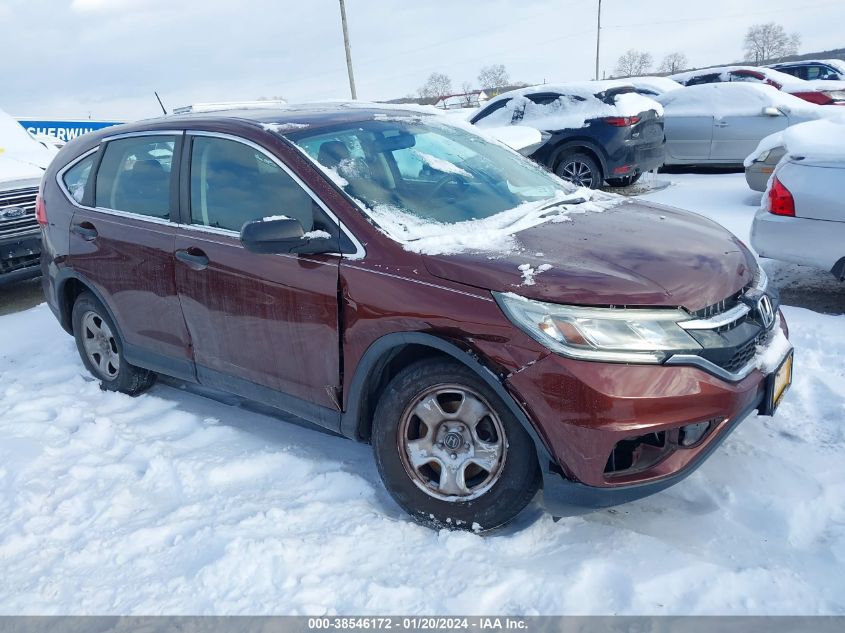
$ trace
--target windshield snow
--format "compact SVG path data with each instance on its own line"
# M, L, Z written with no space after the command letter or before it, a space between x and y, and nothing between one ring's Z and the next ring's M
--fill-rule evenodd
M533 209L547 201L551 203L589 198L589 193L575 188L509 149L468 130L430 117L383 117L332 128L290 133L286 135L326 171L333 181L358 202L375 222L392 237L402 242L448 230L450 225L487 219L508 211ZM507 214L508 225L518 219Z

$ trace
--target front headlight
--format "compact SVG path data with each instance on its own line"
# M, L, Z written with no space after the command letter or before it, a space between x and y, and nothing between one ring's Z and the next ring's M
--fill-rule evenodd
M769 281L766 271L758 264L752 283L752 288L761 292L765 292L767 290Z
M678 322L690 319L690 315L678 309L631 309L595 308L560 305L531 300L512 293L494 293L494 297L508 318L530 336L554 352L576 359L615 362L646 363L660 363L672 354L693 352L702 349L700 345L679 326Z

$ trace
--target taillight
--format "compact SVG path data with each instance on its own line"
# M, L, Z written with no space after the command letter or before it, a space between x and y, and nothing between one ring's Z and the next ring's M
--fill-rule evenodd
M639 116L630 116L628 117L605 117L604 120L607 123L612 126L619 127L625 127L632 126L636 124L641 120Z
M36 198L36 203L35 214L36 220L38 224L43 226L48 224L46 213L46 209L42 195L40 190Z
M819 91L811 91L809 92L799 92L791 93L795 96L812 103L820 105L829 105L834 103L834 99L827 93Z
M793 196L785 186L775 177L769 192L769 210L771 214L782 216L795 216L795 208Z

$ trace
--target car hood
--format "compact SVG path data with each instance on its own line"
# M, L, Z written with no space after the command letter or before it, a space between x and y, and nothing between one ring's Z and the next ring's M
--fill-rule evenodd
M44 168L38 165L28 161L5 155L0 155L0 183L5 189L8 184L20 181L39 181L44 173Z
M425 266L431 274L440 278L488 290L511 292L533 299L556 303L603 306L680 306L693 311L712 305L739 291L753 279L756 264L751 253L737 238L716 223L698 215L663 206L629 201L605 211L571 215L572 222L546 223L520 232L515 236L521 248L512 252L493 255L489 252L469 252L447 255L423 255Z

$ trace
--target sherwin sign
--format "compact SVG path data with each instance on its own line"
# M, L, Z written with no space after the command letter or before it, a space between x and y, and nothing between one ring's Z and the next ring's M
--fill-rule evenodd
M56 137L58 140L67 142L84 134L104 128L122 123L118 121L71 120L62 121L34 120L18 119L18 121L26 130L32 134L43 134Z

